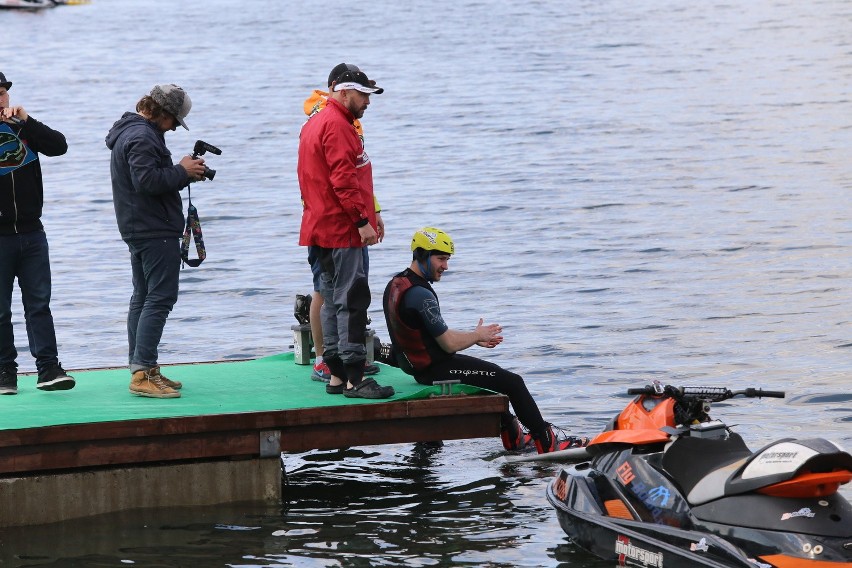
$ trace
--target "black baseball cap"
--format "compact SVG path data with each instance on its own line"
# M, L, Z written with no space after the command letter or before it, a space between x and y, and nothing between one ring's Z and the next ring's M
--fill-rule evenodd
M340 63L333 68L328 77L328 87L336 82L335 90L354 89L367 94L380 94L384 92L384 89L376 86L376 82L369 79L364 72L354 65L345 63Z
M0 87L2 87L6 89L10 89L12 85L12 82L7 80L5 75L1 72L0 73Z

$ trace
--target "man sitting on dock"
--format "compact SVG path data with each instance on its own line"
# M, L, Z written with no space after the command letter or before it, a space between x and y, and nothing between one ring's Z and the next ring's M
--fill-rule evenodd
M437 228L427 227L417 231L413 236L411 247L413 258L410 267L393 277L385 289L383 301L384 312L393 347L392 352L399 367L421 384L430 385L437 381L457 378L466 384L492 390L506 395L519 418L507 413L502 420L501 440L507 450L521 450L534 445L539 454L583 446L587 443L586 439L557 434L552 425L544 420L522 377L490 362L457 353L475 345L492 349L503 341L501 325L495 324L485 325L482 318L473 331L458 331L449 328L442 318L437 296L430 283L440 280L455 249L453 241L448 234ZM530 430L525 432L520 423Z

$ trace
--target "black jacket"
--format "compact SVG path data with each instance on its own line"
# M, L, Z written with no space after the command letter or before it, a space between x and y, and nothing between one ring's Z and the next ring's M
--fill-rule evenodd
M64 135L50 128L30 116L22 125L6 125L11 128L14 135L25 146L36 153L36 159L0 177L0 234L6 235L29 232L44 229L40 219L44 200L42 174L38 154L49 156L59 156L65 154L68 147ZM14 139L11 144L19 144Z
M112 152L110 166L114 207L119 230L123 239L179 237L183 234L184 221L180 191L189 181L188 174L182 166L172 163L171 153L166 146L163 132L152 122L136 113L127 112L113 125L105 139L106 145Z

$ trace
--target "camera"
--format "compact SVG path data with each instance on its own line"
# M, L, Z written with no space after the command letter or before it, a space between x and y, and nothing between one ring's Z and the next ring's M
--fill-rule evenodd
M221 155L222 151L218 148L201 140L197 140L194 146L193 155L194 160L208 152L217 155ZM211 169L205 165L203 176L209 180L213 180L216 174L216 170Z

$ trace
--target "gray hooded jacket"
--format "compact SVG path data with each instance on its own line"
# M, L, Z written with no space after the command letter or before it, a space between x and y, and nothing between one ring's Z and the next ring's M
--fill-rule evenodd
M186 171L182 166L172 163L171 153L166 146L163 132L155 124L136 113L126 112L111 128L105 140L107 146L112 152L110 165L114 206L119 230L123 240L146 238L179 237L183 234L184 226L183 210L180 190L187 185L189 178Z

